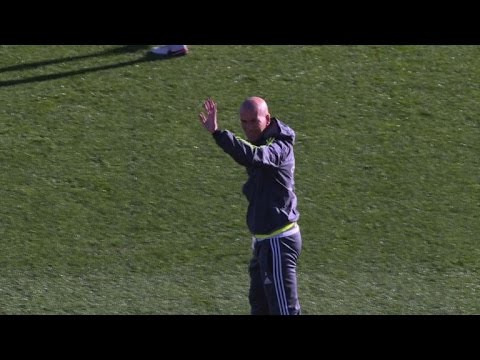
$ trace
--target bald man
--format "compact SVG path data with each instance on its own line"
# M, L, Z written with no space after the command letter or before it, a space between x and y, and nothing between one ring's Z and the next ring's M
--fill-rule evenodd
M219 130L217 118L217 104L209 97L204 103L205 112L199 114L199 121L213 136L217 144L239 164L247 169L248 179L242 190L249 203L247 214L247 225L253 236L252 241L253 252L249 267L250 282L249 299L252 315L300 315L300 307L297 291L297 261L301 252L302 240L297 222L299 215L294 187L294 177L295 161L293 148L295 137L294 131L284 123L270 115L266 101L259 97L249 97L241 104L239 113L242 128L248 140L243 140L227 130Z

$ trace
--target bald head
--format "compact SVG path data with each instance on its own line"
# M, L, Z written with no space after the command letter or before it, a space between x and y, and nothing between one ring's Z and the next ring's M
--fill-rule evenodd
M260 115L264 116L268 114L268 108L267 104L264 99L263 99L259 97L249 97L242 103L240 108L240 112L245 111L251 111L255 112Z
M264 99L257 97L249 97L241 104L240 109L240 118L243 129L249 141L254 142L260 139L263 132L270 124L270 116L267 105Z

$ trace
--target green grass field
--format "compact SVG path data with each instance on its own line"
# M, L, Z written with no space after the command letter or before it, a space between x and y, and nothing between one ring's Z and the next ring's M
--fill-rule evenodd
M149 46L49 46L0 46L0 314L249 314L247 265L250 257L250 238L245 223L246 201L240 191L247 175L214 142L196 120L204 99L211 95L218 103L220 125L241 135L237 106L250 94L265 97L273 114L297 130L297 191L304 245L298 268L299 294L304 314L480 314L480 46L190 46L189 56L153 61L144 56Z

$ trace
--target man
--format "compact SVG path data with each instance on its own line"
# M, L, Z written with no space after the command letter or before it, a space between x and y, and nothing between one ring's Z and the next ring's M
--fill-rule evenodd
M213 136L217 144L239 164L246 167L248 180L243 187L243 192L249 203L247 214L247 225L253 236L252 242L253 252L249 267L250 282L249 299L252 315L300 315L300 307L297 292L297 260L301 252L302 242L300 231L297 222L299 215L297 208L297 198L294 191L294 176L295 162L293 148L295 137L294 131L280 120L270 116L266 102L261 97L249 97L241 104L240 111L241 125L248 141L238 138L231 131L219 129L217 121L217 104L210 98L204 101L205 113L201 112L199 116L200 122Z

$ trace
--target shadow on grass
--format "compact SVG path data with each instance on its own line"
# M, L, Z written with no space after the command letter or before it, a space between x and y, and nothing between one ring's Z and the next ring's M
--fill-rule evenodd
M18 71L30 69L45 66L56 64L97 57L103 57L113 55L118 55L128 53L132 53L144 50L149 47L147 45L128 45L117 48L110 49L86 55L72 56L61 58L30 63L25 64L21 64L0 68L0 73L12 71Z
M53 80L65 77L79 75L104 70L118 68L132 65L144 62L165 60L173 57L159 57L147 52L138 59L112 64L57 73L30 77L22 79L0 81L0 87L5 87L28 83L39 82ZM10 71L14 71L23 70L60 63L95 57L136 52L140 50L144 50L147 47L143 45L137 46L130 45L91 54L56 59L26 64L21 64L0 69L0 73Z

